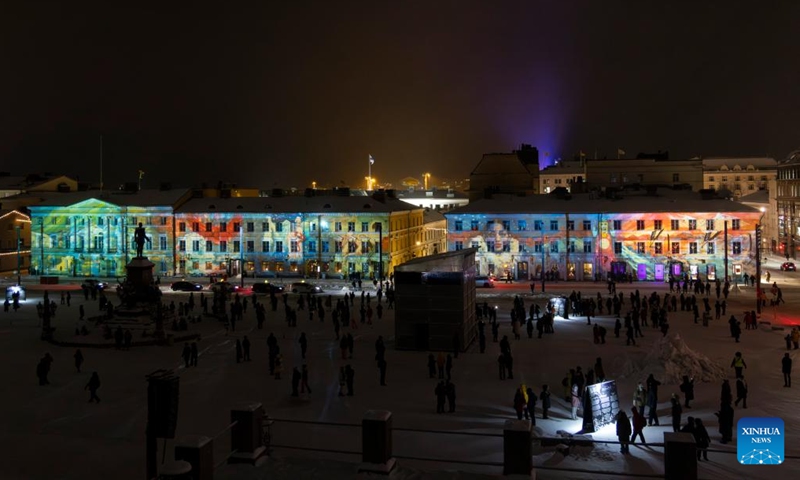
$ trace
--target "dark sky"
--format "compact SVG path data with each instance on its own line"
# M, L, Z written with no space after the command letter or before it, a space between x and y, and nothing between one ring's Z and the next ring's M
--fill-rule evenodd
M374 175L397 185L401 178L431 172L435 179L466 177L484 152L510 151L521 143L535 144L552 158L573 156L578 150L614 157L619 146L629 153L669 149L672 157L736 155L769 155L780 158L800 145L800 2L657 1L368 1L267 1L235 8L240 2L158 2L151 8L128 2L18 2L0 7L0 157L5 171L59 171L97 182L99 175L99 134L104 133L106 185L135 180L138 169L146 171L145 186L164 180L187 186L223 180L264 188L364 182L369 154L375 156Z

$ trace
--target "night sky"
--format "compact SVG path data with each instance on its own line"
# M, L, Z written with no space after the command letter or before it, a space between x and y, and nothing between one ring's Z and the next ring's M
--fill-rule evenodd
M375 157L374 176L398 185L401 178L431 172L435 180L466 177L485 152L510 151L522 143L534 144L551 159L572 157L578 150L615 158L618 146L629 153L670 149L671 157L738 155L769 155L780 159L800 145L800 2L506 1L309 2L292 0L252 2L253 6L234 8L239 2L158 2L151 8L139 4L64 2L20 2L0 8L0 92L0 169L20 174L35 171L64 172L91 183L99 180L99 135L104 133L106 186L135 180L139 169L145 170L144 186L155 187L160 180L184 186L223 180L263 188L318 185L364 184L369 153Z

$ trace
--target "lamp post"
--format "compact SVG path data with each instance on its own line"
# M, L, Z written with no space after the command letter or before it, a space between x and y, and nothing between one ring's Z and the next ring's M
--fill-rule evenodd
M374 227L377 231L379 235L378 249L379 255L379 282L383 282L383 273L382 250L382 223L383 222L379 221L374 224Z
M17 237L16 241L17 243L17 286L21 285L21 253L20 249L21 235L21 228L20 224L15 226Z
M761 314L761 260L762 222L765 212L765 208L761 207L762 214L760 217L755 229L755 237L756 275L757 282L755 290L756 292L756 310L757 314Z
M430 173L425 173L423 174L424 184L424 188L427 192L428 188L428 181L431 175Z

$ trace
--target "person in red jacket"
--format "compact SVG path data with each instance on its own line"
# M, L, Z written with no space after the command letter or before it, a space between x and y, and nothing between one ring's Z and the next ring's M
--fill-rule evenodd
M632 407L632 416L633 432L630 443L634 444L637 434L641 439L642 443L647 443L643 435L643 429L646 425L646 420L644 416L640 413L636 407Z

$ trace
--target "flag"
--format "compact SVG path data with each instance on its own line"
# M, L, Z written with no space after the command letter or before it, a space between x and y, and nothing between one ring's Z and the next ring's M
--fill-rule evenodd
M372 165L376 162L375 161L372 155L369 155L369 164Z
M620 148L618 148L617 153L619 156L623 156L626 155L626 152Z
M582 150L579 152L579 156L582 157L586 157L586 155Z

